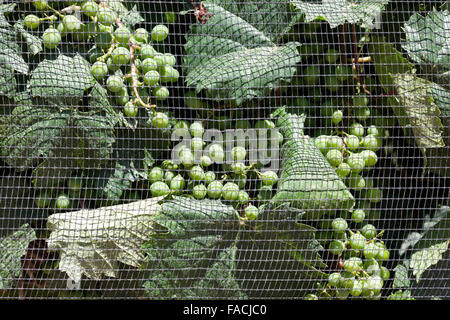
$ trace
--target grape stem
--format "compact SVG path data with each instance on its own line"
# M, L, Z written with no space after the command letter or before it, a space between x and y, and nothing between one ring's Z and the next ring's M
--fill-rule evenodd
M97 61L104 62L106 62L107 58L109 58L112 54L112 53L116 47L117 43L118 42L114 42L109 48L107 52L103 55L101 57L97 58Z
M134 38L135 37L131 36L128 43L130 50L130 70L131 68L130 75L132 84L132 89L138 103L142 106L148 108L152 110L154 115L156 114L156 110L155 110L157 106L154 104L145 103L140 96L137 88L140 86L139 82L137 79L139 72L135 64L135 49L139 49L139 46L133 43ZM114 21L118 27L126 27L124 23L120 19L117 15ZM98 5L105 7L109 7L105 1L100 1ZM113 48L111 49L112 45L109 51L115 50Z

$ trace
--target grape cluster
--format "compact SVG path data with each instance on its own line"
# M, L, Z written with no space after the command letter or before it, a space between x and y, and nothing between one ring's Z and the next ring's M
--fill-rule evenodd
M270 199L278 181L278 174L272 170L259 170L258 164L250 164L248 160L248 150L244 142L240 144L237 140L235 145L229 152L224 149L224 144L214 141L208 144L203 138L205 131L205 127L201 121L188 122L181 120L174 125L173 130L188 132L191 138L188 143L174 146L175 159L162 161L159 165L153 166L149 172L150 187L151 195L155 197L175 195L191 196L196 199L207 199L221 200L232 205L242 211L242 219L254 220L258 217L259 209L257 203L266 199ZM254 128L262 128L272 127L276 125L270 120L256 122ZM254 197L248 187L251 183L256 183ZM237 127L243 123L236 122Z
M341 299L345 299L350 296L378 299L384 283L390 276L390 271L382 264L389 259L389 251L384 243L380 238L383 232L379 232L373 224L365 223L365 212L361 209L357 209L352 212L351 220L349 221L341 217L321 221L322 230L317 235L318 240L324 244L333 257L339 262L338 267L338 271L329 274L327 283L322 292L326 297L335 297ZM351 228L352 224L355 228Z
M118 13L111 9L105 1L70 1L69 5L78 7L80 15L72 14L70 10L56 10L45 0L33 0L33 4L42 17L31 13L24 17L24 26L31 30L36 30L43 23L48 23L41 36L44 47L51 50L59 47L66 36L71 35L73 40L79 40L85 43L90 39L95 44L89 51L89 59L91 63L91 72L95 79L105 86L116 103L123 107L123 113L130 118L138 115L138 106L150 107L154 109L155 105L149 104L151 96L158 101L166 100L170 94L167 84L179 81L180 74L176 67L176 58L171 52L159 52L154 48L154 44L163 42L168 37L169 29L166 25L162 24L155 25L150 32L143 27L132 30L121 21ZM47 13L53 13L50 17Z

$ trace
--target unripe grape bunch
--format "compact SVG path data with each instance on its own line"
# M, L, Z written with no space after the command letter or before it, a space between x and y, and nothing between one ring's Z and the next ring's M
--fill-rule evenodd
M159 103L167 99L170 95L170 84L178 81L180 74L176 67L177 61L176 57L170 52L158 52L154 47L155 43L165 42L170 33L169 26L164 24L156 24L149 28L139 27L133 30L121 20L123 12L115 10L116 6L110 7L107 1L101 1L91 0L79 2L66 2L68 7L73 4L79 8L79 14L74 14L72 10L56 6L52 1L33 0L34 12L23 16L23 23L26 28L35 32L42 32L40 35L44 49L56 51L67 41L68 46L73 41L81 41L83 45L93 46L86 57L91 63L91 72L95 79L107 89L114 104L122 106L124 114L128 117L137 116L138 112L132 111L138 107L156 108L155 102Z

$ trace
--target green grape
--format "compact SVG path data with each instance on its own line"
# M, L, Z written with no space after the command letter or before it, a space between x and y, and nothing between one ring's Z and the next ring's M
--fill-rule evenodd
M385 261L389 259L390 253L387 249L384 249L379 251L377 256L376 257L377 260L381 261Z
M152 118L152 125L156 128L167 128L169 125L169 118L166 113L160 112L156 112L156 113Z
M338 287L341 288L351 289L353 287L353 283L355 279L355 277L353 273L348 271L344 271L342 272L341 273L341 278L338 284Z
M246 165L242 162L235 162L230 165L230 169L233 173L237 174L241 174L245 173L246 169L247 169Z
M346 231L348 227L347 221L345 219L338 217L333 220L331 224L333 230L337 233L341 233Z
M360 153L351 153L346 160L346 163L350 166L352 173L356 174L361 172L365 167L365 161L363 157Z
M343 150L345 146L344 147L344 142L342 138L338 136L330 136L327 144L328 148L331 149Z
M360 223L364 220L366 215L364 210L362 209L355 209L352 213L351 219L356 223Z
M161 82L165 83L168 82L177 82L180 76L179 71L171 66L170 66L167 65L160 69L161 73Z
M180 195L185 187L185 179L179 174L178 173L175 177L174 176L170 182L170 190L176 195Z
M341 279L341 274L338 272L332 272L328 277L328 284L332 287L337 287Z
M120 92L124 86L123 78L117 75L112 75L108 77L106 81L106 85L109 91L116 93Z
M67 36L67 32L66 32L64 24L62 22L58 23L56 30L57 29L60 33L61 37L63 38Z
M318 84L320 76L320 67L316 65L311 65L307 67L306 67L303 74L303 80L304 84L311 86L316 85Z
M83 3L81 7L81 11L87 16L91 17L95 17L96 16L99 9L99 8L98 4L94 1L87 1Z
M376 235L377 231L375 226L371 224L367 224L363 226L360 231L361 231L361 234L366 238L370 240L371 239L373 239Z
M222 193L223 186L222 182L218 180L215 180L210 182L207 188L208 197L212 199L217 199L221 197Z
M356 107L354 110L354 114L357 119L361 121L365 121L366 120L370 117L371 113L371 111L369 107Z
M168 23L175 23L177 20L177 13L175 12L165 12L164 15L164 20Z
M357 150L359 148L360 144L360 140L357 136L353 135L349 135L344 138L345 144L348 150L353 151Z
M162 64L165 66L170 66L172 67L176 65L176 57L171 53L165 53L163 54L162 55Z
M51 49L53 49L57 47L60 43L62 39L61 34L57 29L50 27L43 32L42 38L43 44L46 48Z
M208 166L212 165L212 161L210 157L206 155L202 155L204 156L201 156L200 161L202 166L205 167L210 167Z
M198 150L202 150L204 145L204 143L201 137L193 137L191 140L190 147L191 145L191 150L195 151Z
M251 204L244 209L244 211L245 217L249 220L256 220L259 214L259 211L257 207Z
M373 203L377 203L381 201L383 198L383 192L381 189L375 188L371 188L366 191L366 196L369 201Z
M232 159L235 161L241 161L245 159L247 153L245 148L241 146L235 146L237 147L233 147L231 152L232 156Z
M189 168L194 164L194 156L190 150L181 150L179 156L180 160L184 167Z
M240 190L238 196L238 201L240 205L246 205L249 201L250 198L248 193L245 191L244 190Z
M368 150L372 150L372 151L376 152L382 147L382 143L381 138L377 137L373 135L368 135L363 138L362 143L363 147Z
M341 83L338 78L333 75L328 75L327 77L326 75L325 81L327 88L329 91L334 92L338 91L341 87Z
M115 100L119 106L120 105L125 106L129 101L129 97L128 90L126 86L124 86L119 93L116 93Z
M343 269L347 271L352 272L358 271L362 269L363 262L362 261L359 257L351 257L343 262Z
M319 300L318 296L314 294L307 294L306 296L305 294L304 300Z
M114 37L118 43L123 44L128 44L128 42L131 36L131 32L130 31L127 27L123 26L119 26L114 32Z
M119 65L124 65L129 63L131 58L130 50L124 47L118 47L114 49L111 55L112 61L114 64Z
M222 163L224 159L225 154L224 153L223 147L219 144L217 143L213 143L209 148L208 152L210 157L214 162L218 163Z
M64 194L62 194L58 196L55 202L55 204L56 208L61 209L66 209L70 207L71 203L71 202L68 196Z
M350 67L342 65L337 65L335 69L335 73L338 79L342 82L343 82L352 77L352 71Z
M156 71L158 68L156 61L152 58L147 58L143 60L141 65L142 69L142 73L145 74L150 71Z
M366 259L372 259L376 258L378 254L381 249L374 244L376 243L371 242L367 244L363 251L363 254Z
M154 41L159 42L164 41L167 37L169 33L169 30L167 26L160 24L154 27L151 32L151 36L153 40Z
M223 199L229 201L238 199L239 191L239 186L233 182L228 182L223 186L222 191L222 193L221 194Z
M338 167L343 161L343 157L342 152L336 149L330 149L326 154L326 158L330 165L334 167Z
M158 84L160 80L160 74L158 73L159 72L154 70L152 71L148 71L144 76L144 83L149 86L154 86Z
M365 107L366 106L369 104L369 99L367 95L363 93L362 94L358 94L353 96L353 106Z
M62 21L64 25L66 33L67 32L73 32L81 29L81 22L76 16L72 15L65 15Z
M100 61L96 61L91 67L91 72L94 77L98 80L100 80L107 76L108 74L108 67L106 63Z
M46 0L33 0L33 6L38 10L42 11L47 9L48 5L48 1Z
M367 133L368 135L372 135L378 137L380 136L380 130L374 125L370 125L367 129Z
M354 122L350 127L349 133L352 135L359 137L363 137L365 132L365 130L362 124Z
M345 243L339 240L333 240L329 245L329 250L332 254L337 255L339 255L343 253L345 249Z
M347 179L347 183L348 187L356 191L360 191L366 187L366 182L364 178L360 175L355 173L352 173Z
M263 185L268 186L272 186L277 183L278 179L278 175L274 171L270 170L268 170L261 173L261 180Z
M355 233L351 235L349 239L349 244L351 247L352 248L356 250L362 250L365 248L366 242L366 238L363 234L357 233Z
M30 14L26 16L23 21L25 27L29 29L34 30L38 28L40 24L40 18L37 16L33 14Z
M383 281L384 280L388 280L390 277L390 273L388 269L386 267L382 266L381 265L380 271L380 275Z
M124 106L123 108L123 112L127 117L131 117L131 118L135 117L138 113L139 109L132 101L128 101Z
M209 171L205 172L205 182L207 186L213 181L216 179L216 174L212 171Z
M201 166L197 165L195 165L190 169L189 174L190 179L194 181L204 181L205 179L205 174L204 170Z
M357 279L355 279L353 285L353 286L350 291L350 295L354 296L355 297L360 296L362 292L364 284L363 282Z
M157 87L153 89L153 94L156 98L156 100L166 100L169 96L170 94L168 88L164 86L160 86L162 87Z
M194 197L195 198L200 200L206 197L207 193L207 189L203 184L199 184L195 186L194 185L192 193Z
M364 293L364 290L368 290L372 292L370 293L377 294L381 291L381 290L383 286L383 281L381 277L376 275L372 276L370 276L370 277L366 279L364 284L363 291Z
M189 132L191 133L192 137L203 137L203 134L205 130L201 122L199 121L194 121L189 127ZM211 158L213 158L212 156ZM222 150L223 152L223 149Z
M374 151L370 150L364 150L360 152L360 154L364 160L366 168L367 167L372 167L377 163L378 159L377 155Z
M81 24L81 25L80 29L76 32L72 34L72 36L73 40L82 42L86 41L97 34L97 24L93 22L86 22L88 23Z
M141 47L140 52L140 56L142 60L144 60L148 58L154 58L155 54L157 54L157 52L152 45L148 44L143 44Z
M153 183L157 181L163 181L164 179L164 172L162 168L160 167L153 167L150 171L148 176L151 183Z
M164 182L169 185L170 185L170 184L172 180L175 176L175 173L171 171L166 171L164 174Z
M162 168L166 170L177 170L178 168L178 166L175 162L171 160L164 160L161 165Z
M325 135L321 135L317 137L314 140L315 147L320 150L323 154L326 154L329 149L328 147L328 143L330 136Z
M336 169L336 173L339 177L344 178L348 176L351 172L351 168L347 163L343 162L341 163L340 163Z
M82 179L78 177L72 177L67 180L67 187L68 187L70 192L74 192L75 193L80 191L83 186Z
M168 195L170 193L170 189L168 185L165 183L161 181L157 181L153 183L152 183L150 187L150 190L153 197L157 197L164 196Z
M367 258L364 254L364 258L365 256L367 260L364 262L364 270L368 275L373 276L379 276L381 272L381 270L380 266L377 261L372 258Z
M340 53L340 51L335 49L330 49L325 52L324 60L328 63L331 64L335 64L337 61L339 57Z
M110 26L115 22L116 16L116 15L113 10L112 10L108 7L107 7L101 6L103 7L99 7L97 14L97 21L102 24L106 26Z
M332 115L332 120L335 125L340 124L338 123L342 122L343 118L343 112L340 110L336 110Z
M144 28L137 28L134 32L134 38L137 42L142 43L146 43L148 42L148 38L149 36L148 31Z

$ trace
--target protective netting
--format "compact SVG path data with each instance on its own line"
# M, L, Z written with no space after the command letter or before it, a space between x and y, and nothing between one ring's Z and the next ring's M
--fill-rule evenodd
M147 1L103 0L73 1L51 0L0 1L0 296L4 299L102 299L109 298L132 299L448 299L450 290L449 126L450 104L450 15L446 1L332 0Z

